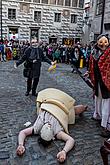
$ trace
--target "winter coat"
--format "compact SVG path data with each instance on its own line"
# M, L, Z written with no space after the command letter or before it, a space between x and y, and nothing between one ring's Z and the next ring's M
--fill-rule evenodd
M24 54L21 58L21 59L18 60L16 64L18 66L24 62L25 62L24 65L24 67L26 67L30 69L31 71L31 75L30 73L29 78L38 78L40 75L41 66L41 62L44 62L42 61L49 63L47 64L51 64L51 60L45 55L44 56L43 52L41 48L34 48L30 47L26 49ZM31 53L34 49L34 56L35 57L31 58Z

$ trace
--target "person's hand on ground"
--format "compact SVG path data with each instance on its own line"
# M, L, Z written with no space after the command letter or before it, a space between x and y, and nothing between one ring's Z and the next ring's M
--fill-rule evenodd
M62 163L63 162L66 160L66 152L64 150L60 151L57 155L57 157L58 161Z
M16 151L17 155L22 156L23 155L25 151L25 147L23 145L19 145Z

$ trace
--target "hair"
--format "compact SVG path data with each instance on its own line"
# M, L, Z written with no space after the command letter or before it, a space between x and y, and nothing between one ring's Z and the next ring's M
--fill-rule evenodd
M33 40L37 40L37 41L39 40L35 37L33 37L32 36L31 41Z
M47 147L51 144L52 140L48 141L45 140L40 137L38 139L38 143L44 145L42 146Z
M108 34L102 34L97 37L97 42L100 38L105 37L108 39L109 42L109 39Z

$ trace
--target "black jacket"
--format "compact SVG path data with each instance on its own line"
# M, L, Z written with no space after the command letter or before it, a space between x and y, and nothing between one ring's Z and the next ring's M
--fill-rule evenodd
M30 78L36 78L40 76L41 61L42 62L48 62L46 63L51 64L51 60L45 55L44 54L41 48L34 48L35 49L36 57L35 59L31 60L30 59L31 52L33 48L31 47L27 48L24 54L21 58L21 59L18 60L16 64L18 66L24 62L26 63L24 64L28 64L27 67L31 68L32 73ZM37 58L38 56L39 53L39 58ZM35 60L35 62L32 61Z

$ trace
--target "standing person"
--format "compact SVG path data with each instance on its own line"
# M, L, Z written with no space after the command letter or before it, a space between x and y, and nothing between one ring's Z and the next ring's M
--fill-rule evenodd
M36 39L32 39L31 42L31 46L26 49L24 54L16 63L15 68L17 67L24 62L24 68L25 66L23 73L24 73L24 77L27 77L27 90L25 94L25 96L28 96L32 88L32 94L33 96L37 96L37 95L36 91L39 80L40 75L41 63L43 61L44 61L50 64L50 65L54 65L56 63L54 62L53 62L43 54L42 48L41 50L38 46L38 43ZM33 79L33 83L32 81Z
M63 45L63 46L62 50L63 48L62 53L61 60L62 58L62 63L65 63L66 55L66 45Z
M89 65L89 75L92 82L94 86L95 104L95 111L93 115L93 119L102 121L101 122L101 126L103 127L103 132L102 130L101 136L106 137L110 137L110 52L109 39L107 35L101 34L103 35L98 36L97 41L97 43L94 48L90 56Z
M73 66L72 65L73 68L72 73L75 72L76 72L74 67L76 67L78 69L80 66L80 61L81 57L80 50L76 45L75 49L74 47L71 53L71 63Z
M67 154L73 147L74 145L74 139L69 135L68 128L68 124L74 124L75 120L75 114L79 115L80 114L87 110L87 106L81 105L74 106L75 102L75 100L70 96L62 91L59 90L54 88L48 88L43 90L38 93L37 102L37 108L38 116L33 126L20 131L19 135L18 140L17 154L20 156L24 154L25 150L24 143L25 138L30 135L39 135L39 142L45 146L49 145L55 138L61 140L65 141L65 145L60 151L58 147L58 149L59 151L57 155L57 158L59 162L63 162L66 160Z
M0 43L0 52L1 58L1 62L5 61L6 63L5 50L5 46L3 42L3 40L1 40Z
M87 54L86 63L87 71L89 66L89 61L92 48L91 49L91 45L88 45L86 50Z
M57 48L56 49L52 55L55 62L56 60L58 64L60 62L61 62L60 54L60 50L61 49Z
M72 49L70 44L67 49L66 54L67 59L66 60L67 64L71 63L70 62L71 54Z

